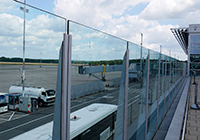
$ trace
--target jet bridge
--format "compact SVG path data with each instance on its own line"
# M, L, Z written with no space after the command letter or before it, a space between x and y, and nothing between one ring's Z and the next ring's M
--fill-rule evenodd
M137 70L137 64L135 63L131 63L129 69L129 79L132 80L136 79L136 80L141 82L142 80L142 72Z
M107 72L111 72L122 71L122 69L123 65L115 65L107 66L104 65L100 66L79 66L78 71L79 74L84 74L82 75L89 74L89 76L92 76L100 80L105 81L106 81L105 77L105 73ZM129 79L137 79L139 81L141 80L142 74L141 72L137 71L137 64L135 63L131 63L130 67L129 68ZM101 73L101 78L100 78L93 74L96 73Z

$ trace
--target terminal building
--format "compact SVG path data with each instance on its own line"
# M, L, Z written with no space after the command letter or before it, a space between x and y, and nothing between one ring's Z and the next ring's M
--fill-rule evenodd
M172 28L171 30L178 42L184 51L185 53L188 57L188 66L187 71L190 75L194 72L192 71L196 71L197 75L200 75L200 24L190 24L189 27L183 28Z

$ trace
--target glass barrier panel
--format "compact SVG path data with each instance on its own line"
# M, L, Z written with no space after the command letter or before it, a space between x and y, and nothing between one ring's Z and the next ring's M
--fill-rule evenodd
M3 26L0 26L0 78L1 82L0 87L0 92L3 93L8 93L10 88L12 84L13 83L18 82L16 83L21 83L22 78L21 80L22 72L21 74L22 62L22 57L23 51L22 53L23 47L22 49L23 43L23 15L24 15L22 11L19 10L22 5L11 1L7 3L0 2L4 8L0 10L0 19L1 17L0 24Z
M56 89L57 75L59 52L63 39L63 34L65 31L65 20L46 13L33 8L28 6L25 7L30 11L26 14L26 41L25 39L26 45L26 55L25 53L26 59L26 84L29 85L40 86L45 88L46 89Z
M123 133L123 129L124 97L124 89L125 71L125 61L123 61L127 46L127 42L123 40L110 35L88 27L72 21L68 21L68 31L71 36L72 34L72 66L71 75L72 91L71 95L72 99L71 106L71 113L85 107L92 106L97 106L97 108L102 106L102 104L111 105L117 108L112 114L108 110L107 114L113 115L110 120L110 124L106 122L101 125L94 126L100 130L93 133L88 134L87 139L95 139L105 131L105 133L109 132L109 137L114 138L114 131L117 137ZM117 128L114 130L114 126ZM114 123L116 120L116 125ZM104 124L107 123L107 125Z
M174 58L170 58L171 62L170 69L170 76L169 89L169 108L170 106L173 101L174 87L173 89L174 83Z
M164 94L165 92L164 97L164 115L165 115L168 109L169 104L168 103L169 97L168 99L169 95L168 97L168 92L169 86L168 88L169 82L169 69L170 63L169 62L169 58L170 57L166 56L164 66L165 69L163 70L165 71L164 78Z
M111 139L122 138L123 134L125 77L126 63L126 54L127 46L129 49L128 84L128 102L127 135L128 139L137 140L145 139L145 128L147 131L146 139L151 140L164 117L181 86L181 82L184 75L184 64L173 58L145 48L135 44L89 27L73 21L69 20L67 24L67 31L72 37L71 72L71 114L70 123L73 124L78 119L83 119L82 124L87 127L79 132L81 126L72 125L70 132L71 139ZM0 30L0 77L1 81L0 88L0 93L11 93L18 92L21 97L23 80L23 41L25 41L25 91L31 90L39 90L44 88L45 92L41 92L41 97L36 99L39 105L40 114L44 114L48 112L50 118L45 121L49 126L50 131L53 126L48 124L53 120L54 109L55 93L56 90L59 54L66 28L66 23L65 19L59 17L39 10L27 5L25 10L23 10L24 5L10 0L8 3L0 3L4 8L0 10L1 25ZM191 63L190 68L197 71L197 75L200 75L200 64L196 61ZM8 97L8 105L18 105L19 101L19 97ZM25 25L25 40L23 40L24 12L26 12ZM6 139L10 139L18 135L13 133L13 135L6 135ZM33 103L35 98L31 96L32 101L32 112L36 111ZM148 54L149 54L150 63L148 69ZM31 124L30 129L36 128ZM25 96L30 96L26 91ZM26 117L21 111L21 116ZM148 112L147 120L146 119L146 112ZM147 94L147 84L149 85ZM11 91L11 87L16 89ZM50 132L48 136L53 136ZM161 60L159 65L159 56ZM16 110L13 106L9 106ZM89 124L85 124L88 120ZM77 135L73 135L75 131ZM14 115L13 119L16 119Z
M129 43L129 78L128 97L128 119L127 121L128 125L128 129L133 131L127 131L129 132L128 136L134 137L134 139L139 139L139 134L136 132L139 131L141 129L143 124L145 120L141 120L141 114L144 114L145 110L145 108L144 99L142 99L144 95L142 93L144 89L143 88L143 78L142 65L143 61L142 56L142 50L141 46L131 43ZM138 136L135 135L137 134Z
M65 20L59 18L46 13L35 9L31 7L27 6L25 11L24 10L24 5L14 1L10 0L4 3L0 2L1 7L2 5L6 8L0 10L0 14L1 18L0 23L2 22L4 24L0 28L0 77L1 81L0 88L0 92L6 93L10 93L9 98L8 104L9 111L6 113L10 114L14 109L15 113L11 119L12 120L16 119L17 117L21 120L17 123L13 124L12 128L25 123L26 123L29 118L26 112L37 112L37 108L40 113L34 115L44 114L45 115L50 114L48 119L40 124L41 125L53 121L53 116L55 99L56 93L57 72L59 51L63 38L63 34L65 31ZM19 99L22 94L23 78L23 41L25 42L25 63L24 74L25 82L24 95L26 97L30 97L30 102L31 106L28 111L21 110L20 106L21 100ZM10 131L11 135L6 135L6 137L1 137L1 139L9 139L14 138L20 133L11 133L14 131ZM25 40L23 40L24 25L24 12L25 12L26 16L25 21ZM34 129L36 126L29 124L29 129ZM49 128L50 131L52 129L52 125ZM18 109L23 112L17 112ZM49 133L50 137L53 134ZM27 104L28 107L28 101Z
M158 123L157 125L157 114L158 112L157 107L158 91L158 84L160 84L158 80L161 80L159 79L158 78L158 74L160 74L159 69L159 53L154 51L150 50L150 61L149 78L149 98L148 105L149 103L148 114L148 127L147 132L148 130L147 139L151 140L154 135L156 131Z
M165 95L166 97L165 88L165 71L166 73L165 69L166 65L165 67L166 61L166 56L162 54L160 54L161 59L160 64L160 89L159 96L160 96L159 100L159 104L158 119L158 127L162 121L163 117L164 117L165 103Z
M145 122L146 106L146 95L147 75L148 49L141 47L138 45L137 45L130 43L130 51L129 62L134 62L134 60L137 64L137 76L138 78L134 80L135 79L129 78L132 79L130 83L129 84L129 94L135 95L134 97L130 96L133 98L129 98L129 107L132 112L130 114L131 121L129 128L133 131L130 131L131 135L133 135L129 138L137 140L144 139L145 139L145 126L146 120ZM129 70L129 74L131 77L131 70Z

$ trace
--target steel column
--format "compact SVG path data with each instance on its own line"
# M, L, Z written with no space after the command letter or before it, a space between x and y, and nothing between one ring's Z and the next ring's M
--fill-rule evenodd
M167 84L166 83L167 79L166 81L167 77L167 58L165 58L165 78L164 82L165 80L164 87L164 112L163 117L165 114L165 103L166 98Z
M150 59L150 51L148 48L148 54L147 58L148 56L147 62L148 60L147 65L147 79L146 83L147 81L146 88L146 106L145 121L145 140L147 140L147 136L148 126L148 101L149 87L149 73Z
M170 56L170 66L169 71L170 69L169 74L169 84L168 85L169 97L168 96L169 100L168 99L169 104L168 105L170 105L170 101L171 99L170 94L171 80L172 80L171 75L171 62L172 64L171 57L171 51L169 52ZM170 106L168 106L168 107L169 107Z
M72 40L72 36L67 34L64 34L64 44L62 52L62 74L61 79L62 77L61 92L62 101L61 110L61 140L70 140L70 111L71 93L71 52Z
M158 121L159 109L159 105L160 91L160 70L161 56L161 47L163 46L160 46L159 60L159 64L158 73L158 79L157 92L157 113L156 126L156 130L158 127Z
M188 42L188 55L187 55L188 57L187 62L188 60L187 64L188 62L187 72L187 76L190 76L190 35L189 33Z
M123 132L124 130L123 135L123 139L126 140L127 140L127 127L128 113L128 89L129 75L129 68L128 70L129 66L129 54L128 43L127 41L127 45L126 58L126 66L125 81L125 88L124 103L124 127Z
M24 10L23 8L24 12L24 20L23 35L23 61L22 76L22 96L24 96L25 81L25 27L26 13L26 0L24 0Z

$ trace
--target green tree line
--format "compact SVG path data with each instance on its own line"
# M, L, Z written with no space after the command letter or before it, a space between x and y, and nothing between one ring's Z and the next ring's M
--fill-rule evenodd
M42 63L58 63L58 59L41 59L43 60L39 59L33 59L27 58L26 57L25 62L36 63L40 63L42 60ZM23 62L23 59L21 58L16 58L18 57L14 58L3 57L5 56L1 57L0 58L0 62Z

